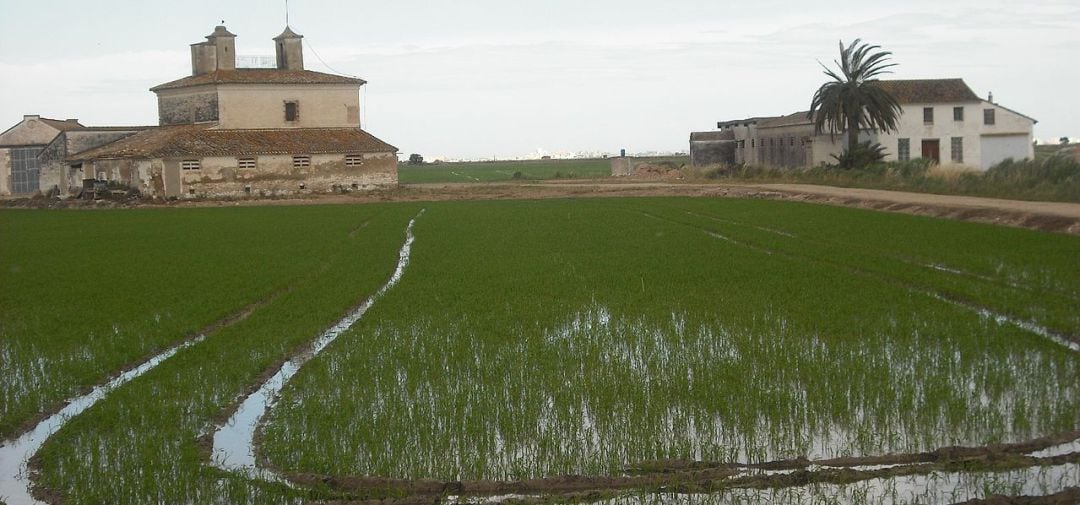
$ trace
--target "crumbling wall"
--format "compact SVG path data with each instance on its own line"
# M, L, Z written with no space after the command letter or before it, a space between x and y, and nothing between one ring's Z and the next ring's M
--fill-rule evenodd
M0 196L9 196L12 194L11 185L11 174L10 151L8 148L0 148Z
M691 165L695 166L722 165L732 165L736 164L736 140L725 140L699 141L691 142L690 148L691 156Z
M347 167L345 154L323 154L310 156L310 165L306 167L295 167L292 155L270 155L256 156L256 169L239 169L237 157L203 158L198 171L187 171L181 174L184 197L234 197L265 196L369 190L397 186L397 156L390 152L354 155L360 158Z
M611 176L628 176L632 174L631 164L631 158L623 156L611 158Z

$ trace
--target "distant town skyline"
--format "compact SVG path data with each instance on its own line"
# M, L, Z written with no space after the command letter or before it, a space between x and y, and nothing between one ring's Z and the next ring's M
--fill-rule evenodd
M896 79L962 77L980 97L992 92L997 103L1038 119L1034 136L1042 142L1080 137L1080 95L1075 90L1080 74L1080 4L1070 1L843 2L832 0L812 4L766 0L744 9L723 3L694 0L660 3L633 0L580 2L556 0L533 4L480 0L438 3L403 0L391 3L335 3L318 0L290 0L290 26L305 37L305 64L311 70L359 76L370 82L363 90L363 128L408 153L420 153L426 158L512 158L538 153L686 151L689 132L714 129L717 121L758 114L787 114L807 108L814 90L825 80L819 61L831 66L839 42L861 38L894 53ZM6 19L19 20L0 31L0 129L15 124L26 114L78 119L86 125L157 125L156 99L147 88L190 74L189 44L201 41L221 20L237 37L237 54L253 56L273 55L272 41L285 26L284 2L191 0L181 9L165 3L104 0L92 4L63 0L36 3L2 0Z

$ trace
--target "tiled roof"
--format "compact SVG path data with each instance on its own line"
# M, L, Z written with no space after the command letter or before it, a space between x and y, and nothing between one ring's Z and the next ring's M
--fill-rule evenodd
M298 34L290 29L292 28L287 25L282 34L274 38L273 40L277 41L285 39L303 38L303 36Z
M739 126L746 123L759 123L763 121L774 119L777 117L773 116L759 116L757 117L752 117L744 119L730 120L718 122L718 129L726 126Z
M139 131L152 128L156 128L156 126L90 126L88 127L83 127L72 130L73 131L88 132L100 132L123 131Z
M812 120L808 118L809 111L802 111L761 122L758 126L759 129L763 129L780 127L813 124Z
M101 147L72 155L68 159L81 161L103 159L199 157L275 154L316 154L382 152L396 152L397 148L386 143L358 128L265 129L261 130L215 129L216 123L168 126L149 129Z
M61 131L67 131L85 128L84 126L79 123L77 119L58 120L46 118L38 118L41 122L46 124Z
M950 79L898 80L887 80L879 81L875 84L888 92L901 104L925 103L962 102L977 102L981 100L961 78Z
M234 70L218 70L200 75L187 77L153 87L151 91L156 91L212 84L345 84L362 85L366 83L363 79L359 79L307 70L257 69L242 68Z

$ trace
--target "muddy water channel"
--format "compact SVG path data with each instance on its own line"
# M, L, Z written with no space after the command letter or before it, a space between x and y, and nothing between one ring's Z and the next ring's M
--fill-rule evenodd
M171 348L110 380L107 384L93 388L89 393L70 399L62 410L40 422L32 429L14 440L4 441L0 447L0 499L10 505L45 505L31 494L30 488L31 484L27 463L37 452L48 438L67 423L70 419L80 414L105 397L109 392L146 373L181 350L201 342L206 338L201 336Z
M343 333L359 321L375 302L400 281L408 265L414 239L413 229L415 218L406 227L406 239L399 252L397 265L389 280L373 295L318 337L309 349L290 359L254 392L243 399L236 411L213 435L212 465L225 470L239 472L268 481L284 481L272 472L257 464L256 451L256 431L268 411L273 408L282 389L290 380L308 361L317 356Z

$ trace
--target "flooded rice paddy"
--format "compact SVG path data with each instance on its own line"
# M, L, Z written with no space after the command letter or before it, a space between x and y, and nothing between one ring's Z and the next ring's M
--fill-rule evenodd
M471 503L595 502L600 503L958 503L995 494L1049 496L1080 485L1080 362L1077 358L1080 242L1074 237L786 203L670 199L612 200L594 201L442 203L420 206L400 204L318 209L251 209L287 223L289 212L310 213L288 230L289 255L302 264L250 291L247 302L280 292L245 318L217 328L120 383L99 382L109 393L73 415L46 441L37 435L30 482L40 500L70 503L344 503L393 498ZM0 491L0 502L27 503L23 456L0 484L24 491ZM0 354L25 344L10 332L36 323L0 324ZM0 381L11 399L27 388ZM152 225L178 216L163 213L145 218Z
M255 442L256 430L268 410L272 409L281 390L304 364L319 354L339 336L362 318L375 302L401 280L409 261L412 244L415 238L413 234L415 219L410 221L406 229L406 238L399 253L397 265L389 280L373 295L318 337L310 348L289 360L254 392L243 399L235 413L213 435L212 463L223 470L237 471L271 481L282 480L256 463Z
M68 420L80 414L106 396L111 391L144 374L183 349L198 344L205 339L205 335L200 335L194 339L167 350L112 379L104 385L93 388L89 393L70 399L59 412L48 417L17 438L5 441L0 446L0 497L8 505L35 505L44 503L33 496L30 491L30 472L28 464L46 440L54 433L66 424Z

